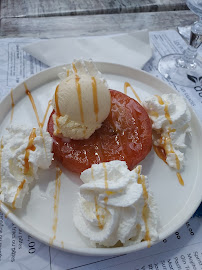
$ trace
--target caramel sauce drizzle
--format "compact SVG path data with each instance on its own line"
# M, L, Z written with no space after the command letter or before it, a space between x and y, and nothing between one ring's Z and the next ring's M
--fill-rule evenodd
M110 192L108 190L108 183L107 170L105 162L102 163L104 169L105 183L105 189L106 189L105 193L108 195L111 195L109 194ZM108 197L105 197L104 200L104 201L106 205L108 201Z
M46 118L45 117L46 115L47 117L47 113L46 112L44 117L43 120L42 124L41 121L40 123L39 117L35 103L30 91L29 91L26 83L24 83L24 85L26 93L28 96L32 105L37 121L40 131L40 136L42 137L44 149L45 151L46 157L47 159L47 153L45 144L45 140L44 139L42 130L43 126L44 123ZM48 108L48 110L50 106L49 104Z
M141 101L135 90L133 88L130 83L126 82L124 84L124 92L127 96L127 89L129 86L135 96L139 103L141 103Z
M74 63L72 63L72 66L75 73L75 77L76 77L75 79L77 92L79 103L80 110L81 122L84 123L84 117L83 108L82 99L81 88L79 80L80 82L80 78L77 73L78 72ZM85 135L85 130L84 133Z
M167 165L166 157L166 153L164 148L160 146L157 146L153 144L153 147L155 152L160 159L162 159Z
M172 123L172 119L171 121L170 115L168 111L168 105L166 102L164 110L165 112L165 116L169 122L171 125Z
M155 95L157 98L160 105L164 105L164 103L161 97L157 95Z
M66 73L67 77L69 77L69 72L70 74L69 68Z
M44 116L43 121L41 123L41 127L43 128L45 122L49 109L51 105L51 99L48 103Z
M58 120L61 115L59 107L59 103L58 98L59 100L58 95L59 85L57 85L55 92L55 98L56 112L56 122L57 128L56 133L59 134L60 132L59 128L59 124Z
M182 186L184 186L184 182L180 173L178 171L176 174L178 178L179 182Z
M36 128L33 128L31 133L29 137L29 141L25 151L24 164L24 174L27 175L29 171L29 159L30 151L35 151L36 148L33 143L34 143L34 139L36 138Z
M101 222L100 215L98 213L99 206L98 205L96 195L94 196L95 208L96 212L96 216L98 223L98 227L102 230L104 226ZM93 180L94 182L95 180L93 170L93 168L91 165L91 176Z
M168 120L171 125L172 123L172 119L171 121L170 115L168 111L168 104L166 103L164 103L163 99L159 96L157 94L156 96L160 105L164 105L165 104L165 106L164 110L166 119Z
M24 85L26 93L28 96L32 105L33 109L34 110L37 121L39 127L41 127L41 125L38 114L36 106L33 98L30 91L29 91L26 83L24 83Z
M56 126L57 130L56 128L56 134L60 134L61 133L59 125L59 120L58 122L59 116L56 115L56 120L55 118L56 122Z
M40 122L39 117L35 103L30 91L28 89L26 83L24 83L24 88L25 86L26 93L28 96L32 105L37 121L38 125L40 129L40 133L43 138L42 130L41 129L43 128L47 115L49 109L51 104L51 99L48 103L46 111L42 122Z
M142 212L142 217L144 221L145 225L146 232L145 233L144 240L148 242L148 247L152 246L151 245L151 239L149 229L148 223L149 213L148 202L147 204L148 198L148 193L146 187L145 181L145 177L144 175L140 175L140 168L139 165L136 171L138 175L138 178L137 183L142 185L143 191L144 204Z
M61 176L62 172L60 168L57 165L56 170L56 177L55 186L54 203L54 219L52 228L53 232L53 236L54 237L50 238L50 245L52 245L54 240L56 239L56 235L58 219L58 215L59 199L61 183Z
M64 248L64 241L61 241L61 247Z
M97 89L97 86L95 77L91 77L92 81L93 98L94 107L94 111L96 118L96 123L98 120L98 113L99 109L98 104Z
M154 111L152 111L150 112L151 116L153 116L157 118L159 117L159 116L158 112Z
M77 92L79 103L80 110L81 122L84 123L84 117L83 108L82 101L81 88L79 80L80 80L79 76L76 76L76 86Z
M59 89L59 85L57 85L55 92L55 99L56 111L57 117L60 117L61 115L59 107L58 94Z
M98 227L102 230L104 226L101 222L100 215L98 213L99 206L98 205L96 196L94 196L95 208L96 212L96 216L98 223Z
M11 99L11 103L12 101L11 105L12 107L11 116L10 123L11 123L13 119L14 109L15 104L14 103L13 94L13 90L12 88L10 93Z
M17 191L15 195L14 199L12 203L12 208L15 209L17 208L15 206L16 200L20 192L23 188L26 181L25 178L18 187L17 190Z
M72 66L75 73L77 73L77 71L76 67L74 63L72 63Z

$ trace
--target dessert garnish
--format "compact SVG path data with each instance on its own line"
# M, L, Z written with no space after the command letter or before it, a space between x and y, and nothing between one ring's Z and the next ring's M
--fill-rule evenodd
M157 228L158 226L157 209L152 195L149 191L147 176L141 175L141 166L137 166L135 170L129 171L125 162L116 160L110 162L95 164L90 168L82 172L80 177L84 184L80 186L79 200L76 204L74 211L74 223L79 232L84 236L95 246L99 246L112 247L116 245L131 245L143 241L147 241L149 247L152 241L156 241L158 238Z
M53 138L53 150L55 159L59 161L69 170L79 173L88 168L95 163L107 162L113 160L125 160L130 170L132 170L136 164L145 158L150 151L152 146L152 133L151 122L145 109L137 102L133 99L118 91L106 89L111 97L108 114L104 115L107 117L102 123L101 127L95 130L94 132L89 138L77 140L65 137L60 132L57 136L57 130L61 130L61 124L58 123L61 116L58 116L58 106L54 105L55 109L50 116L47 129ZM76 96L73 100L77 98L76 109L78 112L78 100L81 100L82 107L86 107L85 102L88 106L90 100L92 108L84 111L84 119L92 118L92 114L96 121L96 114L94 108L97 103L98 105L98 119L103 106L100 105L100 98L98 94L97 98L98 102L96 103L93 97L93 93L98 91L93 91L94 87L92 83L92 73L96 77L97 72L101 76L97 70L90 69L90 76L88 76L88 85L90 93L88 96L89 100L86 102L86 95L80 96L78 94L76 81L83 76L82 73L90 64L83 63L78 61L78 62L73 63L73 68L69 74L76 72L71 78L70 81L74 80L75 81L70 83L75 87L70 89ZM69 77L68 77L61 82L63 89L68 86L67 82ZM58 89L60 89L60 84L56 88L54 99L56 102L58 93ZM81 92L86 91L85 86L82 90L82 84L80 84ZM76 119L82 124L82 117ZM82 115L80 110L80 115L77 111L78 116ZM60 114L64 113L60 109ZM66 88L67 93L70 91ZM67 129L70 129L67 124Z
M22 202L26 193L28 193L29 185L33 180L38 178L37 172L39 168L44 169L48 169L52 161L53 154L52 153L52 139L48 132L43 131L43 139L41 135L41 131L37 128L30 129L26 127L20 126L12 126L7 129L7 131L1 141L1 151L0 155L1 163L1 170L0 193L0 200L5 203L11 206L13 209L22 207ZM45 149L44 146L44 141L45 143Z
M161 96L152 96L145 99L143 103L144 108L146 109L152 122L153 135L153 139L154 149L158 156L167 164L178 171L177 174L179 181L183 186L184 184L183 180L179 172L182 168L184 164L184 153L181 151L186 148L185 141L186 134L190 134L191 130L189 124L191 119L191 115L188 107L184 99L180 95L172 94L165 94Z

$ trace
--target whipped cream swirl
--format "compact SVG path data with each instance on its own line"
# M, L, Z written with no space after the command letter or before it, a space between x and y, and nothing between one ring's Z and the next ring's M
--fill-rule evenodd
M182 149L186 148L185 142L185 138L187 133L191 134L191 129L189 125L191 119L191 115L188 107L183 97L179 95L170 93L172 94L165 94L161 96L153 96L146 98L142 104L146 110L149 116L152 121L152 127L154 131L153 141L154 145L164 149L166 156L166 162L169 166L179 170L183 167L184 163L184 154L182 151Z
M53 154L51 153L52 149L52 139L48 132L43 131L38 128L30 129L26 127L20 126L12 126L7 129L7 133L3 137L1 144L2 144L1 163L1 168L0 199L1 201L10 205L14 208L21 208L24 197L28 192L29 188L29 185L33 180L38 178L38 168L44 169L48 169L51 164Z
M151 193L148 193L148 184L147 177L140 175L141 171L141 166L138 166L134 171L129 171L125 162L116 160L110 162L92 165L92 167L81 173L81 179L84 183L80 188L79 199L75 207L74 214L74 222L76 227L80 232L83 235L90 240L92 245L107 246L109 247L118 244L129 245L143 241L143 240L154 241L158 238L157 229L157 220L156 207Z

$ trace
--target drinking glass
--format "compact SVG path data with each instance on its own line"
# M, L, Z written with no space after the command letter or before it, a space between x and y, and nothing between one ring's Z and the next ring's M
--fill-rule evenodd
M191 11L199 16L199 21L195 22L191 27L190 39L188 48L184 52L183 54L171 54L161 58L158 65L158 69L161 74L167 79L178 85L189 87L195 84L202 84L202 62L196 59L198 47L201 45L202 41L202 0L186 0L187 5Z

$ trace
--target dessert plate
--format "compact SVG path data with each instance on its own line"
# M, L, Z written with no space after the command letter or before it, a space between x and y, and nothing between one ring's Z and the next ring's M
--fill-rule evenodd
M39 173L39 179L34 182L24 200L22 209L12 209L2 203L1 209L10 219L14 223L27 233L41 241L54 247L70 252L86 255L108 255L123 254L142 249L147 247L147 242L142 242L139 244L127 247L105 248L92 248L76 229L73 223L73 210L81 182L79 176L66 170L58 164L62 171L60 189L56 177L56 164L52 164L50 169ZM142 163L143 169L142 173L148 176L151 190L158 206L158 214L160 222L159 227L159 241L163 240L180 228L192 215L200 204L202 197L202 170L200 165L202 161L202 142L201 137L202 131L201 124L190 107L192 115L191 125L192 131L192 139L187 141L187 147L185 157L185 164L184 169L181 173L184 183L183 187L179 182L175 172L156 156L153 149ZM175 92L171 87L154 77L143 71L116 64L104 63L96 63L97 67L103 74L107 81L110 88L124 92L124 83L129 82L142 100L150 95L160 95ZM6 128L10 124L12 115L12 124L25 125L32 127L37 127L37 122L35 114L29 99L25 91L25 85L21 83L4 99L0 105L0 139L3 135ZM52 97L59 80L57 74L62 71L62 66L58 66L41 72L33 76L25 81L35 101L40 121L42 121L49 101ZM133 93L128 87L128 95L135 98ZM46 123L51 112L50 107L47 117ZM15 105L12 107L12 96Z

